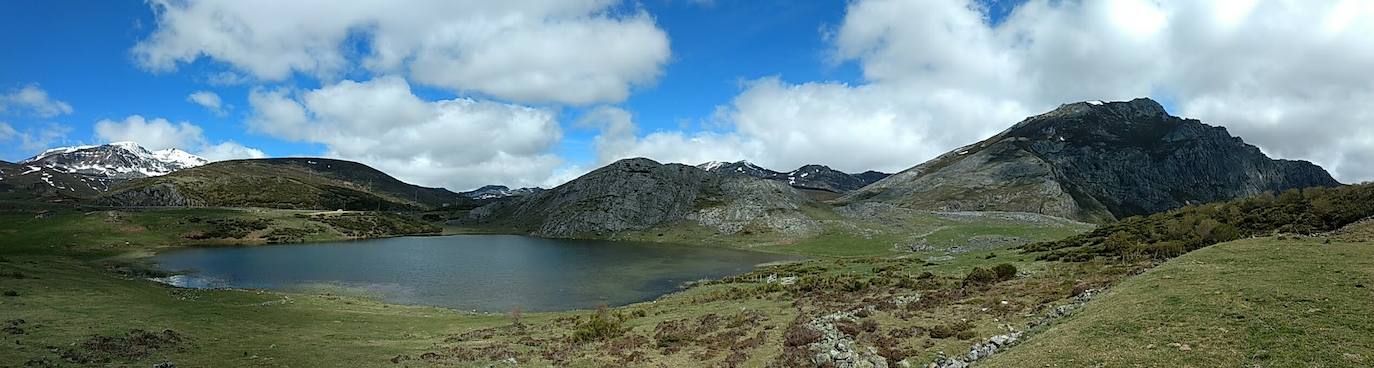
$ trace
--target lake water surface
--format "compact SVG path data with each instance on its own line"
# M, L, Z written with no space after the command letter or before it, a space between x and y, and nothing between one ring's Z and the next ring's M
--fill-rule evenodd
M459 235L455 236L408 237L342 242L244 247L189 248L159 254L153 258L160 268L170 271L191 271L188 275L161 280L178 286L201 288L252 288L310 292L324 291L375 296L392 303L424 305L491 312L506 312L517 306L528 311L547 311L592 308L602 303L614 306L649 300L676 290L681 283L706 278L716 278L748 272L757 264L795 259L788 256L734 250L602 241L557 240L508 235Z

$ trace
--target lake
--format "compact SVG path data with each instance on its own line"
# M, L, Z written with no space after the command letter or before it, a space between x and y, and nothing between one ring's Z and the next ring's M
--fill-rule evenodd
M434 306L489 312L507 312L518 306L527 311L551 311L593 308L601 304L615 306L651 300L676 290L683 282L742 274L763 263L798 259L790 256L736 250L619 242L547 239L510 235L458 235L454 236L408 237L339 242L245 247L188 248L157 254L153 259L162 270L188 273L159 280L176 286L196 288L247 288L373 296L390 303Z

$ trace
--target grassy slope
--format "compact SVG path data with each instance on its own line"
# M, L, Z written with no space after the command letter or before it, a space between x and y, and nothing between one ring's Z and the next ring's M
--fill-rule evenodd
M1278 367L1341 367L1374 365L1374 340L1368 337L1374 326L1374 244L1339 241L1324 245L1319 239L1283 240L1260 238L1220 244L1186 254L1144 274L1126 280L1067 320L1033 337L1030 341L986 362L986 367L1097 366L1145 366Z
M930 244L931 250L917 255L942 254L954 246L980 243L976 239L989 236L1002 236L1019 238L1025 241L1035 242L1059 239L1092 230L1091 225L1067 221L1052 220L1047 217L1041 222L994 217L978 218L948 216L922 211L908 211L870 218L860 217L844 217L832 211L825 205L816 204L802 208L803 213L821 223L821 232L806 238L793 238L770 232L748 232L724 236L688 221L645 231L617 234L616 240L675 243L739 248L759 251L821 257L874 257L912 255L912 252L899 249L899 245L918 243Z
M131 358L114 357L113 361L91 365L145 367L168 359L180 366L204 367L217 366L257 367L266 366L321 367L360 364L375 367L394 355L411 353L418 348L439 342L448 333L505 323L504 318L466 315L443 309L386 305L366 300L317 295L286 294L263 292L179 290L145 281L122 278L83 263L49 257L11 256L0 267L7 272L21 272L26 278L2 280L3 289L18 292L18 296L0 298L0 321L25 320L24 335L3 334L5 344L0 344L0 366L18 366L38 357L61 362L57 354L49 353L47 346L69 349L95 335L119 335L134 328L155 331L170 329L190 339L179 349L160 349L145 357Z
M491 357L462 355L477 350L516 355L537 365L552 362L542 354L553 352L557 361L574 366L601 366L608 363L624 364L616 354L627 346L644 355L630 366L724 364L729 350L745 351L744 366L764 366L783 352L782 332L802 314L813 316L860 303L916 293L915 288L892 286L895 281L928 271L938 275L922 287L948 291L957 289L963 274L973 266L1011 261L1033 277L973 294L959 294L922 310L889 310L870 317L882 327L864 338L873 346L877 336L946 324L956 318L971 319L975 337L997 333L993 318L1012 318L1044 301L1063 298L1074 285L1062 279L1091 277L1074 264L1063 270L1006 251L984 250L952 254L935 264L891 257L891 243L859 252L826 250L874 241L841 233L833 243L783 249L800 254L885 255L881 257L822 258L804 263L761 270L755 277L770 273L793 274L824 282L839 280L872 284L857 291L824 290L819 292L776 290L749 278L690 289L659 301L612 309L624 318L625 333L619 339L571 346L566 339L577 327L569 320L586 317L587 311L526 314L527 329L512 333L507 316L467 315L441 309L391 306L356 298L269 292L180 290L145 281L135 275L111 272L110 261L123 255L152 252L165 247L251 241L276 228L303 227L317 222L295 216L302 211L210 209L75 212L69 210L47 219L34 218L33 210L0 212L0 271L22 273L24 278L0 280L0 289L15 291L19 296L0 298L0 323L20 318L28 322L23 335L2 335L20 342L0 349L0 365L18 365L35 358L62 359L45 346L73 347L97 335L114 336L135 329L158 331L169 328L192 339L179 349L160 349L143 358L115 358L110 365L144 366L167 359L182 365L291 366L390 365L389 358L405 354L408 365L483 365ZM763 318L742 326L717 325L704 332L702 340L682 343L682 352L674 353L656 349L656 329L663 321L699 321L719 317L730 320L758 312ZM189 223L191 216L206 219L268 219L272 226L239 240L187 241L185 234L207 231L207 221ZM904 341L905 353L919 361L930 360L938 350L959 350L971 342L963 338L933 338L922 335ZM951 239L1004 226L976 221L931 232ZM995 300L1012 300L1017 309L989 313L981 308ZM949 220L913 217L912 224L927 225ZM764 341L730 348L718 344L741 344L760 333ZM343 234L333 229L312 240L338 239ZM918 256L946 255L942 249ZM426 352L437 353L428 360L419 359ZM747 247L748 241L722 245ZM521 345L519 341L537 341L536 346ZM745 333L730 340L729 331ZM462 338L476 332L481 338Z

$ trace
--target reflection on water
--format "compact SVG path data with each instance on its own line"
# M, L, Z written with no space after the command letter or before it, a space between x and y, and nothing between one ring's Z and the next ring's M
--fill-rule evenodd
M196 288L253 288L375 296L392 303L428 305L493 312L508 311L518 306L529 311L541 311L592 308L603 303L614 306L649 300L674 290L683 282L745 273L757 264L790 259L786 256L741 251L613 242L561 240L504 235L461 235L457 236L392 238L362 241L275 246L185 249L160 254L153 259L165 270L190 272L154 280L181 287Z

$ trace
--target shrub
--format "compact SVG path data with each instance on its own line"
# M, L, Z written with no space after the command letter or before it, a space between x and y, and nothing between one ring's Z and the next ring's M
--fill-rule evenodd
M969 322L963 321L955 323L935 326L927 330L931 338L940 339L951 337L957 337L966 332L971 332L972 326Z
M979 267L975 267L968 273L964 279L964 285L968 286L975 285L984 285L994 283L998 281L998 277L997 273L991 270Z
M860 323L860 329L867 332L872 333L876 332L878 328L878 324L876 321L869 319L871 320L865 320Z
M605 307L603 306L585 322L580 323L574 327L571 339L573 343L580 343L604 340L621 335L626 329L621 321L609 315Z
M993 271L996 275L998 280L1009 280L1013 278L1017 275L1018 271L1014 265L1007 263L1003 263L997 265L993 267Z
M821 333L801 324L792 324L784 334L784 340L785 346L794 347L805 346L820 341L822 337Z

